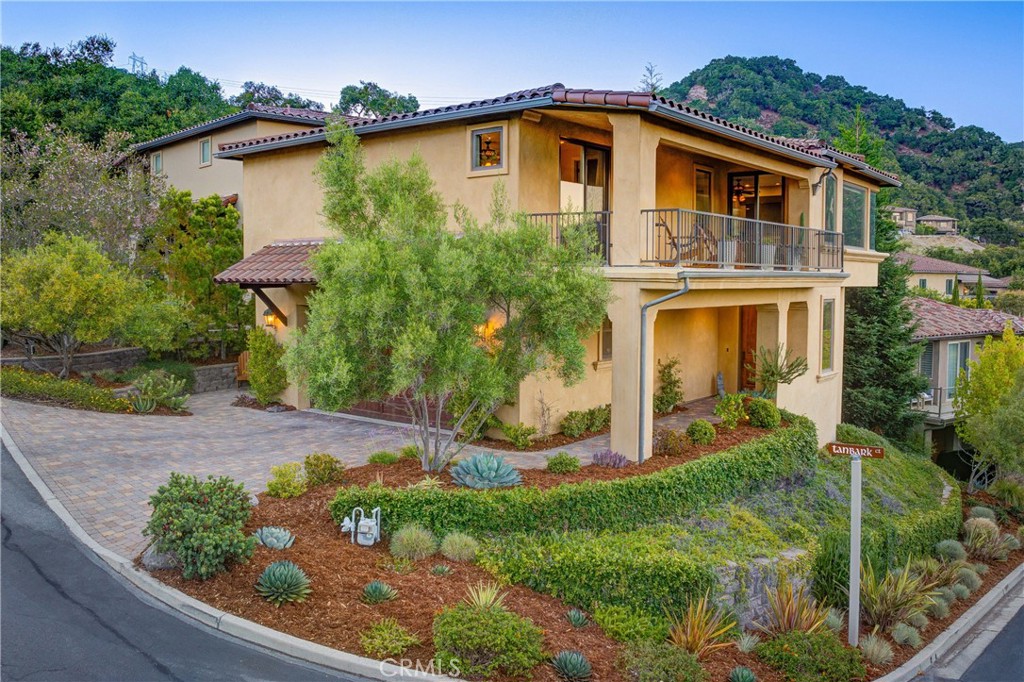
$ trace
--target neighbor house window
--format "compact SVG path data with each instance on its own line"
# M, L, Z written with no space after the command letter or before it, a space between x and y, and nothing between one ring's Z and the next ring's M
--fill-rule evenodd
M946 279L945 286L945 294L948 296L952 296L954 291L954 279Z
M161 152L157 152L153 154L152 161L152 168L153 174L158 175L162 174L163 171L162 154Z
M920 278L918 282L918 287L922 289L927 289L928 287L927 279L925 278Z
M212 142L211 138L205 138L199 141L200 153L200 166L206 166L212 164Z
M612 360L612 322L606 317L602 324L598 339L598 360L603 362Z
M947 380L948 394L951 399L955 395L955 391L957 379L962 370L965 374L969 371L967 362L970 356L971 341L962 341L948 343L947 368Z
M835 299L826 299L823 301L822 316L821 357L821 368L822 372L830 372L834 370L834 357Z
M867 205L868 198L866 189L844 182L843 193L842 227L845 245L864 248L865 244Z
M473 130L471 134L471 171L481 171L504 168L504 127L499 126L495 127Z

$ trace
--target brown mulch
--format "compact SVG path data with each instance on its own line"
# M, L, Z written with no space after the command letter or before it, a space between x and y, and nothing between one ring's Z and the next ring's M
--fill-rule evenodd
M579 472L564 474L554 474L543 469L525 468L519 470L523 480L523 485L546 489L566 483L601 480L612 480L646 474L694 460L712 453L724 450L765 435L767 430L746 425L742 425L733 430L717 425L718 435L714 444L705 446L688 445L679 456L653 456L640 465L631 465L617 470L591 464L582 466ZM367 464L345 470L345 485L366 485L380 481L387 487L398 488L422 481L427 474L422 469L419 460L405 458L391 465ZM434 475L440 479L443 488L456 488L447 472Z
M268 407L277 406L285 409L280 411L295 411L297 407L278 402L274 402L263 405L253 397L245 394L239 394L231 404L235 406L248 408L266 412Z
M435 614L445 607L459 603L465 596L468 587L494 578L478 566L444 560L440 555L414 563L412 572L402 575L388 568L392 559L384 542L370 549L351 544L348 535L341 533L330 517L326 506L333 497L337 486L316 487L297 499L281 500L262 495L246 528L248 533L263 525L287 526L297 537L293 547L278 552L258 545L252 560L206 581L184 580L178 571L153 571L156 578L210 605L283 632L341 650L362 654L358 635L376 621L386 617L395 617L401 625L418 635L423 643L408 650L404 657L428 662L433 656L432 625ZM508 587L505 603L515 613L531 618L544 632L545 649L553 653L567 648L584 652L593 666L596 680L625 680L614 666L622 646L609 638L594 623L577 631L564 618L569 607L558 599L518 586ZM307 602L274 607L256 594L254 586L264 568L276 560L293 560L310 576L313 591ZM398 599L378 605L365 605L359 600L364 586L373 579L381 579L399 591ZM536 668L534 679L549 682L557 679L550 666L542 665ZM435 564L447 564L455 570L450 576L440 577L428 573Z

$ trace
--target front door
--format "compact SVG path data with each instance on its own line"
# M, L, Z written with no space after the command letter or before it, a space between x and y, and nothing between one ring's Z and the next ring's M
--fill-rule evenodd
M755 373L747 368L755 366L757 343L757 306L742 306L740 313L740 366L739 370L741 390L754 390L756 386Z

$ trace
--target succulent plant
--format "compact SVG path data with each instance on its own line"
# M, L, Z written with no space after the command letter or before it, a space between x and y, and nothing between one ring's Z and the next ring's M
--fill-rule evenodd
M894 654L891 645L882 637L876 634L870 634L863 638L860 643L860 647L865 659L874 665L881 666L885 666L892 662Z
M625 456L610 450L604 450L594 454L592 460L594 465L616 469L623 468L629 465L629 461Z
M736 645L739 651L746 653L752 653L761 640L757 634L744 632L737 638Z
M264 526L255 531L254 535L260 544L269 548L279 550L287 549L293 544L295 537L290 531L285 528L276 526Z
M311 592L310 581L304 572L294 563L290 561L278 561L271 564L263 571L256 585L257 592L277 607L286 602L303 602Z
M398 594L397 590L384 582L379 580L374 580L364 586L362 598L365 603L374 604L385 602L396 598Z
M513 467L505 462L503 457L487 454L477 454L466 460L462 460L450 470L451 475L456 485L477 489L481 489L516 486L521 484L522 480L520 473Z
M729 674L729 682L758 682L755 674L750 668L743 666L737 666L732 669Z
M588 682L592 677L592 666L582 653L575 651L564 650L552 657L551 664L559 678L566 682Z
M444 564L437 564L430 568L430 573L435 576L443 577L451 575L454 571L451 567Z
M150 413L154 411L157 405L157 401L153 398L145 397L140 394L135 396L132 401L132 408L135 412L143 414Z
M935 552L938 557L944 560L950 561L963 560L967 559L967 554L963 545L959 542L955 540L945 540L936 544L935 548Z
M442 481L437 477L427 475L421 480L415 483L408 484L407 488L419 490L437 490L442 488Z
M572 608L566 613L566 617L569 623L575 628L581 628L586 626L589 622L587 615L581 610L576 608Z
M906 623L897 623L894 627L891 633L892 638L897 644L910 646L915 649L921 646L922 642L920 634L917 629Z

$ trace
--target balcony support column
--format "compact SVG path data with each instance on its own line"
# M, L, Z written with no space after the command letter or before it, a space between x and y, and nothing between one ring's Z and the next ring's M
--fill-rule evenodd
M647 129L640 117L632 113L612 114L608 115L613 129L613 155L611 167L611 208L613 212L610 261L613 266L640 265L642 247L641 209L656 207L656 161L658 138L653 132Z
M612 450L621 454L634 462L638 461L640 433L638 419L640 401L644 400L645 412L648 417L643 438L645 451L650 452L653 410L654 363L654 326L657 310L653 309L648 312L646 341L648 358L644 396L640 390L640 312L642 304L653 297L642 292L638 285L617 288L617 298L609 305L608 312L612 325L614 356L612 364L612 410L610 440Z

